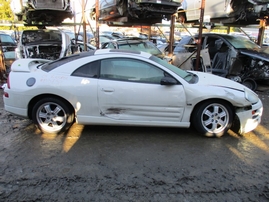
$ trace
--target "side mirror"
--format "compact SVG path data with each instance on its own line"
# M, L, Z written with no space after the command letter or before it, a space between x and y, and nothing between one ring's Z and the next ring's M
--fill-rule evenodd
M174 85L178 84L178 81L175 79L171 77L163 77L161 80L160 84L163 85Z

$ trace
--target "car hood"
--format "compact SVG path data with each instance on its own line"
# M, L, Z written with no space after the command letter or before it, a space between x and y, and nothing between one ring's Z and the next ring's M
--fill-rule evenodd
M245 49L239 50L241 54L245 55L259 59L269 62L269 47L264 47L266 48L255 49L251 50Z
M62 45L67 46L71 43L70 38L67 34L58 30L24 30L21 37L20 43L25 46L40 45L57 45L61 46Z
M209 86L217 86L229 88L238 90L243 91L247 87L239 83L226 78L214 75L210 73L199 72L197 71L193 71L191 72L197 75L199 79L197 83L198 85Z
M61 46L62 42L59 40L55 41L57 40L53 41L48 41L45 40L41 41L35 41L27 43L22 44L25 46L41 45L57 45Z

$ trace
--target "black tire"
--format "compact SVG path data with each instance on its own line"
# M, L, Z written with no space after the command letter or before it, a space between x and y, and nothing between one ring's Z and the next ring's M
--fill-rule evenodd
M59 99L53 98L43 98L34 105L32 112L32 117L33 121L40 130L45 133L49 133L56 134L62 132L66 130L73 124L74 120L74 112L66 103Z
M207 101L203 103L202 103L198 106L196 108L192 115L192 119L191 122L192 126L194 126L197 131L208 137L220 137L226 133L230 128L232 124L233 120L234 117L233 112L230 106L224 102L220 101Z
M255 80L248 78L244 80L243 80L242 84L250 89L254 91L257 89L257 84Z

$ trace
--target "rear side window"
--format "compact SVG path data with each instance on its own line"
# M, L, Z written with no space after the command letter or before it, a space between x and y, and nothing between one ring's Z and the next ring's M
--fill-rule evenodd
M46 72L52 71L54 69L60 66L65 65L65 64L74 60L89 56L94 55L95 51L93 50L91 50L87 52L78 53L80 54L75 54L65 57L59 59L45 64L41 67L42 70Z
M73 72L71 76L83 77L92 78L97 78L98 76L98 72L100 64L100 61L93 61L95 62L88 63L80 67Z

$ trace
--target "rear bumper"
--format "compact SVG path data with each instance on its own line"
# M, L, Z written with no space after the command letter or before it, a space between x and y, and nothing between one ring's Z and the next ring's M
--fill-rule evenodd
M6 111L10 113L24 118L28 118L27 102L22 96L13 96L12 95L13 99L10 98L10 93L7 97L4 95L8 94L5 90L5 85L4 87L4 93L3 97L4 107Z
M5 110L8 112L17 116L23 117L24 118L28 118L27 113L27 109L17 108L11 106L5 105L4 106Z

